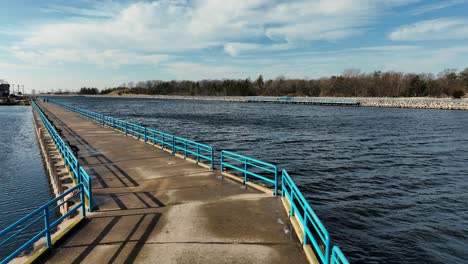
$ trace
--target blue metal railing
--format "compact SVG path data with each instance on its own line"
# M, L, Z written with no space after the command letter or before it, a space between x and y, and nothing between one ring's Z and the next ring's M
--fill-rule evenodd
M105 126L111 127L120 131L126 135L133 136L144 141L144 142L159 146L163 149L168 149L174 154L180 154L184 156L184 158L193 158L197 164L205 162L209 164L211 169L214 169L214 151L213 147L170 134L166 133L122 120L100 114L69 105L53 100L48 100L51 102L64 108L85 116Z
M339 247L335 245L332 250L331 264L349 264L349 262L344 255Z
M51 237L53 232L60 223L74 212L81 208L81 213L84 218L85 216L84 187L81 183L66 191L59 196L49 201L4 229L0 231L0 238L7 237L0 241L0 248L2 248L10 242L11 243L29 228L33 227L42 220L44 227L35 233L35 235L30 239L17 248L4 259L0 260L0 264L4 264L16 257L22 252L30 247L41 238L45 237L46 244L47 248L52 246L52 241ZM56 220L52 222L50 217L59 209L79 195L79 202L68 208L68 211Z
M281 191L282 197L286 197L290 205L289 217L297 217L303 231L303 244L311 246L321 263L342 264L350 264L338 246L335 245L331 251L331 240L328 232L292 179L289 175L286 170L282 170L281 179ZM223 173L227 168L244 176L244 184L251 178L258 179L274 185L274 192L276 197L278 190L278 169L275 165L232 152L223 150L221 153L220 168ZM265 174L273 175L274 179L268 177Z
M172 151L174 154L174 137L173 135L162 132L152 129L147 129L147 134L146 132L147 138L147 143L148 141L154 145L158 145L163 149L168 149Z
M183 153L184 157L185 158L189 156L193 156L196 160L197 164L201 160L206 160L212 162L214 155L214 151L212 147L207 145L195 142L184 138L178 137L173 137L173 149L174 153L179 152ZM214 163L211 166L212 170L214 167Z
M242 173L244 178L244 184L249 181L249 177L252 178L258 179L273 185L274 187L274 195L277 196L278 186L278 169L275 165L268 163L229 151L223 150L221 153L221 161L220 159L221 173L227 168L234 170L234 171ZM271 178L264 174L269 174L273 178Z
M303 244L311 244L314 250L322 263L329 263L330 255L331 251L330 250L331 244L330 237L328 232L320 220L302 194L299 190L294 182L287 172L283 168L282 173L282 196L288 199L290 206L290 217L296 216L300 223L304 232Z
M78 160L68 146L60 136L48 119L47 119L42 111L33 100L32 105L38 114L47 130L51 136L59 151L64 159L65 163L70 169L73 175L73 177L78 183L82 183L84 187L84 191L88 202L88 209L91 213L93 206L92 185L90 176L79 164Z

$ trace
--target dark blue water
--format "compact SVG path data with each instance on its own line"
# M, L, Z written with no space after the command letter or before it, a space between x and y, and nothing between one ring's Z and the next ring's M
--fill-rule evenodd
M48 178L45 172L42 159L35 134L31 107L23 106L0 106L0 231L52 198L49 186ZM13 250L26 241L31 238L34 233L43 228L41 221L39 224L33 226L22 233L11 243L0 248L0 260ZM0 237L0 241L4 241L7 237Z
M278 164L280 168L285 168L295 180L331 234L334 243L339 244L352 263L468 263L468 111L454 111L290 105L139 99L77 97L60 99L64 102L112 116L124 119L215 146L217 150L227 149Z

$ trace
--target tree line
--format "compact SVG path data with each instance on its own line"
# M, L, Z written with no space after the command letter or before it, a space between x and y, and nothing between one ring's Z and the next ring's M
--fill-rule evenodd
M82 87L79 92L79 94L84 95L96 95L100 93L98 89L98 88L93 87L87 88L89 87Z
M190 95L213 96L315 96L350 97L423 97L427 96L434 97L454 97L459 98L468 92L468 68L458 72L454 69L447 69L436 75L429 73L418 74L389 71L385 72L377 71L366 73L356 69L345 70L341 75L312 79L288 79L281 76L275 79L264 80L261 74L256 80L246 79L235 79L191 81L187 80L179 81L168 81L154 80L125 83L116 87L103 89L99 92L96 88L81 88L79 94L137 94L160 95Z

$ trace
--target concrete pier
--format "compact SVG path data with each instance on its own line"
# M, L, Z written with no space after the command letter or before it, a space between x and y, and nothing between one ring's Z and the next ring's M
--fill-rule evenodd
M51 103L39 103L50 119L62 130L62 137L80 148L79 161L85 168L92 178L95 212L88 214L86 221L72 233L65 241L49 251L41 260L50 263L235 263L308 263L300 243L297 239L286 212L279 198L250 188L245 189L242 185L219 176L219 171L213 171L172 155L164 151L99 124Z
M49 176L50 182L55 196L59 196L61 194L66 190L74 186L73 179L66 168L65 163L53 141L50 135L48 134L46 129L38 116L36 112L33 112L33 121L37 138L41 152L44 162L45 167Z

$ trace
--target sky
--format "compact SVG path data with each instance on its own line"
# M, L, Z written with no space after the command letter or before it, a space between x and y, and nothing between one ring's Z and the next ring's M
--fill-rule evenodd
M12 84L23 84L26 91L77 90L84 85L101 88L118 86L123 83L151 80L188 80L239 78L257 78L261 73L266 79L281 76L289 78L316 78L339 74L351 68L369 72L376 70L420 73L424 72L437 73L447 68L460 70L468 67L468 0L425 1L421 0L164 0L157 1L34 0L0 0L0 78Z

